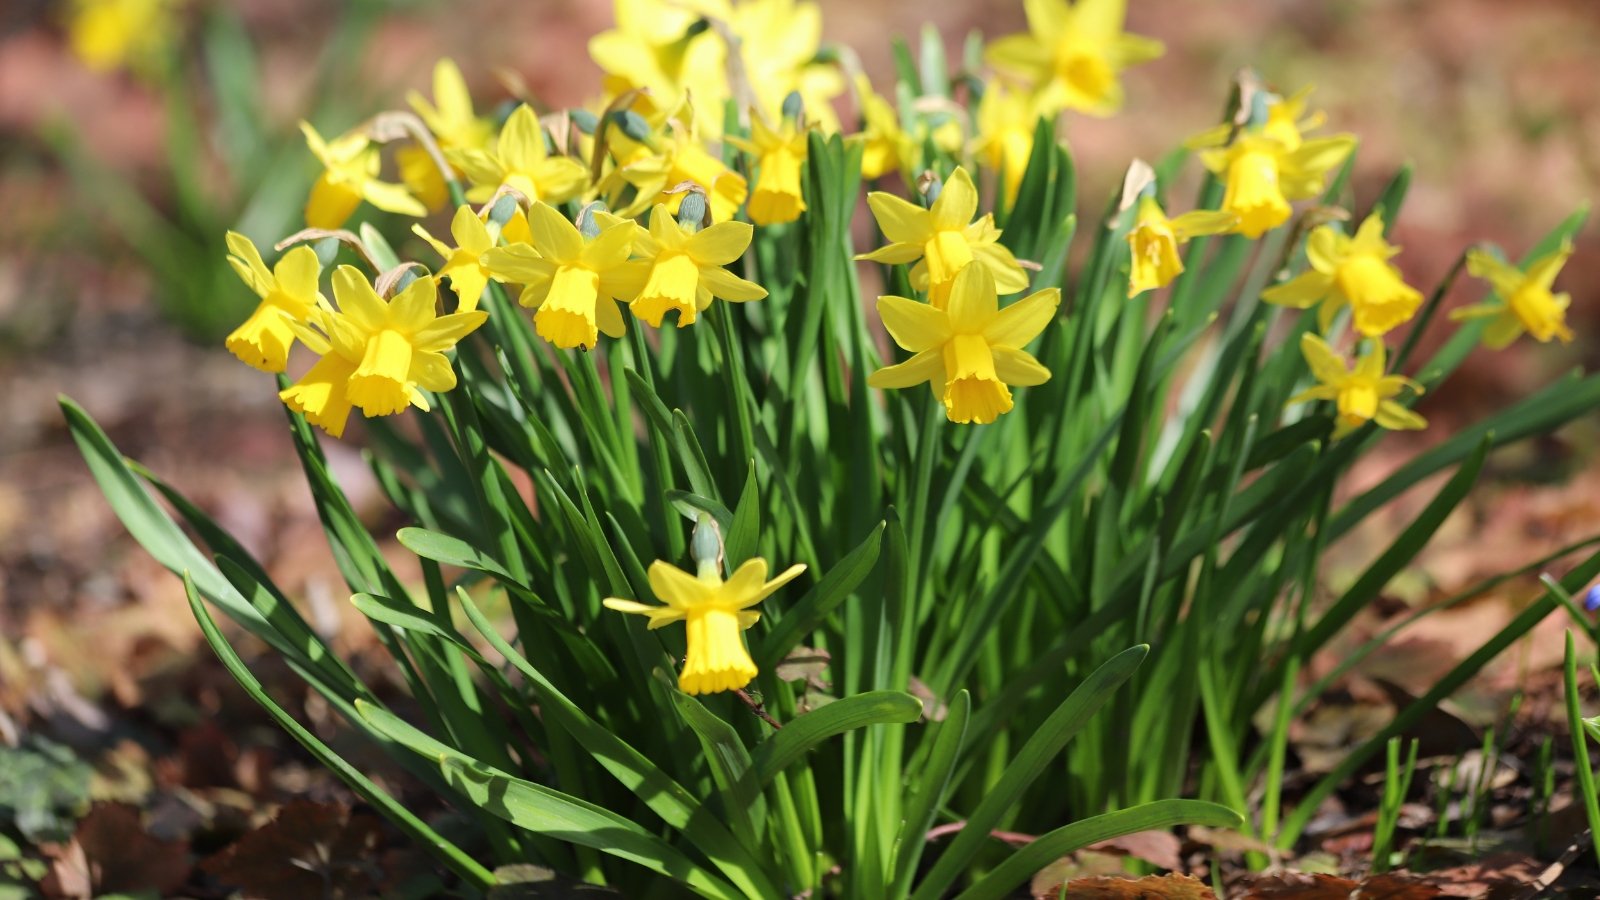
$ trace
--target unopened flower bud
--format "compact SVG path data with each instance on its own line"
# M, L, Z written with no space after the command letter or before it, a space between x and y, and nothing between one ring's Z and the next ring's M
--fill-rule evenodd
M708 212L707 202L704 193L698 190L690 190L684 193L677 218L679 225L690 231L697 231L705 225Z
M713 574L720 575L723 557L723 539L715 520L710 514L701 512L691 535L690 551L698 569L703 573L708 571Z
M592 135L598 129L598 118L593 112L583 109L574 109L569 111L569 116L574 126L582 133Z
M312 245L321 266L331 268L337 255L341 242L338 236L329 236L317 241Z

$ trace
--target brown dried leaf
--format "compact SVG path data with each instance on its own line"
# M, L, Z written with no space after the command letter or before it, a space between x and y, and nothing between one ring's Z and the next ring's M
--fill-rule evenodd
M191 868L186 841L159 841L145 832L137 807L122 803L99 803L80 821L71 841L56 853L50 873L42 887L51 896L82 897L112 893L154 891L163 895L171 892L186 881Z
M1102 876L1075 879L1066 884L1064 893L1043 896L1061 896L1071 900L1216 900L1216 896L1209 886L1192 876L1177 874L1159 876L1148 876L1136 879Z
M1286 897L1295 900L1426 900L1440 896L1438 888L1408 876L1391 874L1372 877L1362 882L1327 874L1311 874L1296 872L1282 872L1253 879L1245 893L1241 895L1242 900L1279 900Z
M806 647L795 647L785 656L784 660L775 667L775 673L779 679L786 682L805 681L810 687L825 691L828 685L822 677L831 660L831 655L825 650Z
M381 873L373 863L380 838L379 821L369 813L353 813L342 805L296 800L283 807L273 819L202 863L202 869L223 881L244 889L248 896L262 900L295 900L306 897L358 897L371 895L381 882Z
M1171 870L1181 868L1181 842L1173 833L1165 831L1145 831L1126 835L1091 845L1088 849L1125 854L1153 864L1161 868Z

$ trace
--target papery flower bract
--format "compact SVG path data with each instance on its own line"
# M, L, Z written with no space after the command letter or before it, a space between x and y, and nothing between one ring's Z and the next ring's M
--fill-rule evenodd
M588 171L580 162L565 156L551 156L547 150L544 131L532 109L523 103L509 116L496 140L494 149L459 149L446 151L446 158L466 174L473 184L466 197L474 202L487 202L501 185L509 186L523 195L529 203L540 200L553 203L564 202L580 194L588 185Z
M1467 253L1468 270L1471 275L1489 281L1498 298L1453 311L1452 320L1493 317L1484 332L1483 343L1492 349L1504 348L1525 332L1543 343L1555 339L1568 344L1574 336L1565 319L1571 296L1567 293L1553 294L1551 289L1554 281L1573 251L1570 242L1564 242L1558 249L1534 262L1526 272L1500 260L1484 250L1475 248Z
M67 27L69 43L74 55L91 70L104 71L126 68L142 71L156 67L163 53L170 51L177 36L176 0L75 0L71 3Z
M767 291L759 285L732 274L723 267L740 258L752 241L753 227L747 223L733 221L717 223L697 232L686 231L670 214L665 205L657 205L651 214L648 233L636 235L634 249L642 258L630 262L631 276L641 282L638 296L629 304L634 316L658 328L668 310L678 312L677 326L682 329L695 321L699 312L708 308L714 297L738 303L767 297Z
M434 275L436 282L448 277L458 298L458 311L467 312L475 309L487 284L494 275L481 261L483 254L495 246L486 224L469 206L464 205L457 209L451 224L451 234L457 246L453 248L436 239L419 223L413 225L413 232L424 239L445 259L445 263Z
M1041 108L1050 112L1068 108L1099 116L1113 115L1122 105L1123 93L1118 74L1127 67L1159 57L1165 51L1162 42L1124 32L1125 0L1024 0L1030 32L1000 38L988 46L985 59L999 72L1020 81L1036 95Z
M617 303L632 301L642 287L638 268L627 265L631 250L642 229L633 221L595 212L598 234L589 239L555 209L538 202L528 215L533 244L517 244L489 250L483 257L484 265L498 276L526 285L519 299L521 305L535 309L534 322L537 334L558 347L588 349L596 346L600 332L617 339L625 333L624 318Z
M1302 131L1320 126L1322 116L1315 114L1302 118L1309 88L1292 97L1269 104L1265 120L1260 126L1233 133L1231 126L1217 126L1191 138L1186 145L1199 150L1203 165L1226 181L1221 209L1239 216L1238 232L1253 239L1287 221L1293 211L1289 201L1308 199L1321 192L1329 172L1343 164L1356 145L1355 137L1345 134L1306 139Z
M1320 303L1319 328L1326 333L1337 311L1348 304L1352 311L1352 324L1365 337L1379 337L1411 318L1424 300L1420 292L1405 283L1398 269L1389 260L1400 251L1383 239L1384 223L1380 214L1370 215L1352 238L1330 224L1315 228L1305 244L1310 268L1293 279L1262 292L1263 301L1304 309Z
M768 582L766 561L755 557L743 563L726 582L713 566L703 566L695 576L661 560L654 561L647 572L652 591L666 606L654 606L622 598L606 598L603 606L616 611L647 616L651 631L681 620L687 627L686 659L678 680L679 688L690 695L742 689L759 673L740 634L758 621L760 613L750 609L803 572L806 567L797 563Z
M1028 277L1008 248L998 243L1000 231L993 226L992 213L972 221L978 202L977 191L965 169L957 168L943 185L938 198L927 210L886 192L869 193L868 203L882 232L891 243L855 258L891 264L917 263L910 274L913 287L929 293L931 302L942 308L945 304L944 297L957 274L970 262L975 261L987 269L1001 294L1015 293L1028 287Z
M730 137L726 141L754 156L759 169L755 186L749 198L748 213L754 224L765 226L795 221L807 207L802 192L802 170L808 154L808 136L805 130L796 128L792 120L785 120L778 129L769 128L758 116L752 118L752 134L749 140Z
M1360 357L1353 368L1347 368L1344 360L1321 338L1309 332L1301 336L1301 349L1312 374L1320 383L1297 394L1288 401L1289 405L1315 400L1332 400L1336 404L1337 422L1333 437L1341 437L1369 421L1391 430L1417 430L1427 426L1424 418L1392 399L1408 388L1420 394L1423 388L1414 381L1401 375L1385 375L1385 351L1381 341L1373 340L1371 349Z
M296 335L322 358L302 377L279 394L284 403L335 437L341 436L351 408L358 407L369 417L398 413L411 404L427 411L429 404L419 389L440 392L454 388L457 379L445 352L487 320L487 312L477 311L436 315L436 286L432 278L418 278L391 300L383 301L358 269L342 265L333 272L332 281L338 311L324 305L313 311L309 326L295 322Z
M869 82L863 75L857 81L857 95L859 99L863 130L850 138L863 144L862 167L862 179L871 180L896 171L908 171L912 168L915 150L913 141L903 130L898 113L889 101L873 91Z
M978 134L971 151L991 170L999 176L1007 206L1014 203L1032 153L1035 134L1040 115L1036 102L1027 94L1006 88L1001 82L994 82L987 87L978 107Z
M321 266L314 251L308 246L300 245L286 252L269 272L253 242L243 235L230 231L226 235L229 263L241 278L261 300L248 319L226 337L226 348L241 361L259 370L275 373L284 371L295 334L290 321L306 321L313 310L325 302L318 288Z
M899 346L914 354L909 360L875 371L867 382L875 388L904 388L927 382L944 405L952 422L988 424L1013 407L1009 386L1032 386L1047 382L1051 373L1024 349L1050 323L1059 304L1060 292L1055 287L1041 290L1002 309L999 305L994 280L986 266L974 265L964 267L954 280L946 309L895 296L881 296L876 306L884 325Z
M380 180L378 176L381 164L379 150L362 131L353 131L328 143L309 122L301 121L300 126L310 150L325 168L313 186L304 211L306 224L312 228L333 229L341 227L363 200L382 210L404 215L423 216L427 208L401 185Z
M414 91L407 93L407 102L423 121L441 150L482 150L494 132L489 121L476 115L470 94L460 70L452 60L445 58L437 61L433 71L433 102ZM413 144L396 150L396 159L404 183L430 211L442 208L448 200L448 191L444 176L431 155L421 146Z
M1142 196L1139 201L1136 221L1127 238L1130 250L1131 262L1128 296L1132 298L1141 293L1168 285L1185 270L1176 248L1194 237L1227 232L1237 226L1237 217L1230 213L1198 209L1169 219L1153 196Z

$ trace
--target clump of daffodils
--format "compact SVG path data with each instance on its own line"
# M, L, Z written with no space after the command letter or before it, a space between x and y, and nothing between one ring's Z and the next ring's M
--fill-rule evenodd
M709 342L681 354L677 330L716 328L723 362L742 332L782 338L795 323L851 299L811 290L802 255L819 253L816 190L830 191L814 149L831 146L876 187L865 198L883 244L853 258L879 265L893 287L876 301L881 349L904 354L880 367L866 353L865 383L884 392L927 385L949 423L988 426L1018 407L1018 391L1050 382L1055 359L1040 338L1094 297L1062 306L1062 273L1013 249L1031 246L1048 259L1058 248L1017 236L1009 217L1036 199L1053 145L1040 141L1070 113L1108 116L1123 106L1122 71L1161 55L1160 42L1125 32L1123 4L1114 0L1040 0L1027 4L1029 30L988 44L989 72L969 91L881 92L822 47L817 5L795 0L619 1L619 23L589 44L598 69L594 104L541 115L523 101L497 122L449 59L433 68L431 96L408 95L409 111L378 116L328 139L306 122L300 127L321 171L306 188L305 226L270 267L252 240L230 231L226 258L259 302L225 344L247 366L290 376L279 396L289 409L338 438L354 411L370 418L432 408L435 395L455 389L462 354L483 363L514 352L504 335L522 326L557 353L590 351L629 336L628 353L659 353L675 365L713 366ZM1308 110L1308 91L1282 95L1246 79L1230 120L1189 140L1221 201L1179 212L1149 166L1136 162L1122 202L1105 225L1115 248L1103 296L1144 308L1188 277L1183 246L1192 241L1252 242L1295 221L1295 203L1317 199L1357 146L1351 134L1317 135L1325 117ZM1337 197L1324 197L1300 253L1292 247L1261 301L1306 313L1299 345L1310 384L1289 402L1331 401L1337 438L1370 423L1396 431L1426 426L1409 407L1423 387L1389 367L1386 341L1421 312L1425 300L1397 265L1384 212L1371 213L1350 232ZM796 565L769 582L764 560L748 560L723 580L720 546L690 573L658 560L648 580L663 607L612 597L606 607L648 617L652 629L683 620L688 650L678 685L690 694L743 688L757 674L741 635L758 620L752 607L802 570ZM1564 317L1570 299L1552 286L1572 248L1567 243L1521 270L1480 248L1467 256L1467 270L1494 288L1490 299L1450 315L1458 321L1484 320L1483 342L1501 348L1526 332L1540 342L1573 339ZM133 52L123 24L155 17L162 4L80 2L86 36L104 59ZM370 210L411 217L424 259L401 260L346 228ZM759 304L760 312L706 315L715 302L766 301L770 284L780 300ZM1347 321L1359 341L1352 361L1337 350ZM350 248L358 265L333 265L334 244ZM852 84L853 120L833 106ZM762 351L776 373L788 354ZM760 385L774 372L740 372Z

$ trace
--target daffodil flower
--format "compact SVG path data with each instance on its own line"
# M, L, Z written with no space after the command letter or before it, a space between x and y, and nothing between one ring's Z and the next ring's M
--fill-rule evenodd
M855 258L891 264L917 263L910 274L913 288L930 293L931 302L942 308L945 304L944 296L958 273L974 260L987 270L1000 293L1015 293L1028 287L1028 277L1009 250L997 242L1000 231L993 226L992 213L972 222L978 203L977 191L966 171L958 167L944 184L936 201L927 210L886 192L870 192L867 200L879 226L891 244Z
M304 212L307 225L314 228L333 229L341 227L363 200L384 211L419 217L426 214L426 207L401 185L377 179L381 164L379 150L362 131L353 131L328 143L308 122L302 121L300 126L310 150L324 167L309 196Z
M687 628L687 654L678 681L680 689L691 695L742 689L759 673L740 634L758 621L761 613L750 609L803 572L806 566L795 564L768 582L768 565L757 557L744 563L724 582L714 564L702 565L695 576L663 561L654 561L647 572L652 591L666 606L654 606L622 598L606 598L603 606L616 611L647 616L651 631L681 620Z
M796 128L792 120L787 120L777 129L770 128L758 117L753 117L751 139L727 138L729 143L752 155L756 160L759 171L754 190L749 199L748 212L753 223L762 226L794 222L807 207L801 190L802 172L808 153L808 139L806 131Z
M1036 127L1041 114L1033 97L1026 93L1007 88L1003 83L995 82L987 87L978 106L978 137L973 143L972 152L992 171L999 176L1007 205L1014 204L1032 152Z
M452 60L445 58L436 62L433 72L433 102L414 91L408 93L407 102L427 126L441 150L483 150L493 133L491 122L475 114L470 94L460 70ZM448 200L448 191L444 176L431 154L420 146L410 145L396 151L396 160L404 183L430 211L442 208Z
M596 346L600 332L617 339L625 333L624 318L617 303L632 301L642 287L638 269L627 264L637 236L643 231L634 221L595 212L598 233L589 239L554 208L538 202L528 215L533 242L492 249L483 255L483 264L499 277L526 285L518 301L524 306L535 309L534 322L537 334L558 347L588 349Z
M368 417L396 414L412 404L426 411L430 406L420 390L443 392L454 388L457 379L445 352L487 320L487 312L478 311L436 315L436 286L432 278L418 278L391 300L382 300L364 276L352 266L339 266L331 277L338 311L324 304L311 316L311 327L295 322L296 335L321 358L303 377L279 393L284 403L335 437L341 436L351 409L357 407Z
M1321 115L1303 116L1308 88L1289 98L1269 104L1265 121L1259 126L1242 130L1228 143L1232 127L1218 126L1190 139L1186 145L1201 150L1200 157L1206 167L1226 180L1222 209L1239 217L1238 232L1253 239L1287 221L1292 213L1291 201L1308 199L1320 193L1330 171L1343 164L1356 145L1356 138L1346 134L1306 139L1303 132L1321 125Z
M761 114L777 121L785 99L791 92L799 95L808 117L826 134L839 131L832 100L845 90L845 82L836 66L815 62L822 47L823 20L819 4L800 0L745 0L734 5L727 22L738 43L745 80Z
M1144 292L1168 285L1185 270L1176 248L1194 237L1227 232L1236 227L1239 219L1230 212L1196 210L1169 219L1155 198L1143 195L1139 202L1136 221L1127 238L1132 256L1128 295L1130 299Z
M862 179L873 180L896 171L908 171L912 168L915 149L913 142L903 129L897 111L887 99L873 91L864 75L856 81L863 129L850 139L863 145L862 166Z
M1572 253L1571 242L1564 242L1560 248L1536 261L1524 272L1479 249L1469 251L1467 261L1469 274L1489 281L1498 298L1457 310L1450 315L1453 320L1493 317L1484 332L1483 343L1492 349L1503 349L1525 332L1541 342L1548 342L1554 338L1568 344L1574 337L1564 318L1571 299L1568 293L1552 294L1553 282Z
M712 154L686 129L674 121L658 142L659 150L654 150L626 136L618 126L611 125L610 144L618 165L601 183L600 192L615 199L625 185L633 185L636 199L618 210L619 215L633 219L657 204L664 204L675 216L684 197L683 185L695 184L705 193L713 222L724 222L733 218L748 196L748 181Z
M564 202L580 194L588 184L588 171L581 163L566 156L552 156L547 152L544 133L537 117L531 108L522 103L509 116L496 140L494 149L458 149L444 151L448 160L468 175L473 185L466 196L474 202L487 202L501 185L509 186L523 195L529 203L539 200L554 203Z
M1000 38L988 46L985 57L999 73L1020 81L1037 96L1041 107L1050 112L1070 108L1098 116L1110 116L1122 106L1123 93L1118 74L1127 67L1158 58L1165 51L1160 41L1123 32L1126 0L1024 0L1029 32Z
M588 43L589 56L606 75L606 96L611 99L635 88L641 91L636 103L649 113L678 108L691 87L701 113L695 125L709 135L719 135L724 101L732 95L727 77L727 47L714 29L694 27L707 16L727 21L732 12L725 0L682 2L675 0L615 0L614 11L615 28L593 36Z
M172 0L74 0L67 24L69 44L75 56L89 68L96 71L110 71L127 67L142 71L156 68L162 55L172 50L177 34L176 3Z
M758 300L767 296L767 291L759 285L731 274L724 267L741 257L752 241L753 229L747 222L721 222L696 232L687 231L670 215L665 205L657 205L651 215L648 233L636 235L634 249L642 258L629 263L634 278L640 278L642 286L629 308L636 317L659 328L667 311L677 311L677 327L688 327L715 297L734 302Z
M1334 437L1341 437L1371 420L1389 430L1418 430L1427 426L1424 418L1392 399L1408 388L1420 395L1423 388L1412 380L1401 375L1385 375L1385 351L1381 341L1372 341L1370 350L1360 357L1353 368L1347 368L1344 360L1322 338L1307 332L1301 336L1301 349L1313 376L1320 383L1294 396L1287 403L1291 405L1314 400L1331 400L1336 403L1337 419Z
M1383 237L1384 225L1381 215L1370 215L1352 238L1329 224L1314 229L1307 241L1306 250L1310 268L1289 281L1266 290L1261 297L1268 302L1304 309L1320 303L1319 328L1326 333L1339 309L1350 306L1354 328L1366 337L1378 337L1409 320L1422 304L1422 294L1404 282L1401 272L1389 261L1400 249L1387 243Z
M1055 287L1039 291L1002 309L999 305L994 280L987 267L975 265L964 268L954 279L947 310L896 296L881 296L876 306L884 325L899 346L914 354L909 360L873 372L867 384L882 389L905 388L928 382L954 422L988 424L1013 407L1009 386L1032 386L1047 382L1051 373L1023 348L1035 339L1051 321L1059 304L1060 292Z
M318 288L321 267L314 251L308 246L298 246L285 253L270 272L253 243L241 234L230 231L227 235L228 261L241 278L261 299L251 316L226 338L226 348L243 362L259 370L276 373L284 371L295 336L291 320L305 321L324 300Z
M451 234L457 245L454 249L435 238L419 223L413 225L413 232L428 242L447 261L434 275L436 282L448 277L458 298L458 312L468 312L476 309L482 293L491 279L499 280L481 261L483 254L495 246L483 220L466 204L456 211L451 224Z

